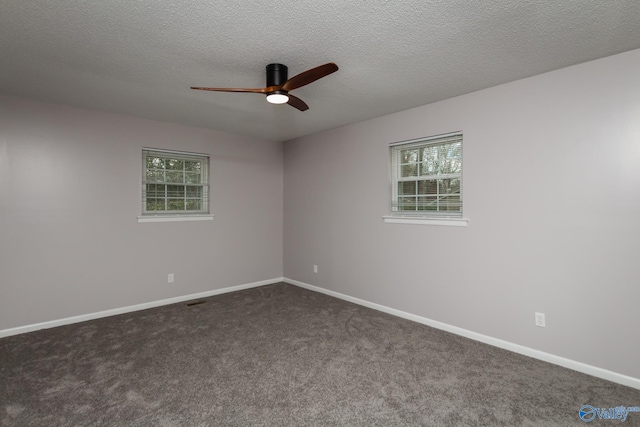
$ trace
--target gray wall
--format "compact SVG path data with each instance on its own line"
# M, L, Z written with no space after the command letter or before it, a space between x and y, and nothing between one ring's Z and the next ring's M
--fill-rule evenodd
M211 131L0 96L0 330L259 281L282 277L282 219L283 193L282 144L228 135ZM206 153L211 156L211 207L216 219L207 222L139 223L141 188L141 150L143 146ZM175 273L175 283L167 284L167 273Z
M285 276L289 278L640 379L640 346L636 331L640 321L640 220L640 51L633 51L285 143L281 144L157 122L0 96L0 330ZM464 202L469 228L384 224L381 217L389 212L388 143L459 130L464 132ZM136 223L140 202L140 151L143 146L210 153L212 173L212 222ZM547 328L536 328L533 323L534 310L547 313ZM166 284L167 273L175 273L176 283Z
M284 271L285 277L524 346L640 379L638 327L640 323L640 150L640 51L632 51L380 118L289 141L284 145ZM470 219L469 227L384 224L381 217L389 213L388 143L460 130L464 131L464 215ZM547 328L534 327L534 311L546 312Z

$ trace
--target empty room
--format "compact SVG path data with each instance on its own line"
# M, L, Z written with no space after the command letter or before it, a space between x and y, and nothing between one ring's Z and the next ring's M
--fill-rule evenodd
M634 0L352 1L71 1L0 1L0 426L499 426L640 425L640 24L640 2Z

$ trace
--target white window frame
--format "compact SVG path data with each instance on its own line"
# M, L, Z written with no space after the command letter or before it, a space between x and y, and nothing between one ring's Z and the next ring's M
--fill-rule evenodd
M389 145L390 155L390 190L391 214L383 217L385 222L390 223L462 226L468 225L468 218L463 218L462 177L463 172L462 165L462 144L463 136L461 131L445 134L394 143ZM459 156L446 159L458 161L460 165L459 172L453 172L443 173L439 171L435 173L423 172L423 165L429 165L417 158L415 162L402 163L402 152L408 150L421 150L425 148L445 145L459 145ZM403 196L398 192L399 182L415 182L416 191L414 209L409 210L403 209L398 200ZM451 195L459 196L460 210L439 210L439 203ZM459 180L459 193L440 193L443 180ZM428 196L418 192L418 184L435 181L436 191ZM402 176L403 166L412 166L416 167L416 175ZM424 209L432 203L425 203L426 200L431 200L436 203L436 210L419 209L421 205ZM410 194L405 196L412 198Z
M138 218L138 222L204 221L214 219L209 209L209 156L205 154L149 148L143 148L142 152L141 205L141 214ZM183 166L182 170L173 170L166 167L166 162L171 160L200 162L199 181L193 181L186 178L191 172ZM148 210L147 191L147 185L157 185L164 186L163 196L156 198L164 201L164 210ZM185 204L184 209L169 209L169 202L181 200L186 204L189 201L200 201L200 208L189 210ZM171 197L168 192L170 186L184 187L180 197ZM161 167L154 168L148 168L148 158L155 158L162 159ZM154 179L148 180L151 173L162 174L161 180ZM197 195L188 195L188 188L198 188ZM176 172L176 176L181 178L170 179L168 175L172 172Z

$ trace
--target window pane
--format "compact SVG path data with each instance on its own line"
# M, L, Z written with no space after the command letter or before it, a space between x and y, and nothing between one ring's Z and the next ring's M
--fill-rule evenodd
M147 184L146 187L146 193L147 197L154 198L160 198L165 196L165 192L166 186L161 184Z
M460 211L461 206L460 195L451 195L443 198L440 204L440 211Z
M164 180L164 171L162 170L147 170L146 175L146 181L149 182L163 182Z
M426 211L438 211L438 198L434 196L419 196L418 199L418 205L417 210Z
M166 169L169 170L178 170L183 171L184 169L184 162L183 160L171 159L166 159Z
M398 195L415 195L416 193L416 182L414 181L407 181L403 182L399 182L398 185Z
M164 200L160 199L148 198L146 200L146 207L147 211L153 211L164 210Z
M423 147L420 152L420 159L421 163L420 168L420 172L421 176L430 175L436 174L438 169L437 162L437 151L431 146Z
M440 188L440 193L449 194L460 194L460 178L454 178L452 179L447 179L439 180Z
M455 211L460 211L461 204L459 195L443 195L439 196L418 196L418 210L427 211L446 211L450 212Z
M401 176L404 177L411 177L418 176L418 164L414 163L410 163L412 164L403 164L401 167Z
M418 162L419 158L419 151L418 147L413 149L406 149L401 151L401 163L414 163Z
M201 210L202 206L202 200L198 199L187 199L186 202L186 209L189 210Z
M194 197L201 198L202 194L203 188L198 186L186 186L186 196L189 197Z
M438 162L424 162L420 164L420 176L425 176L434 175L438 174L439 169L439 165Z
M404 177L418 176L418 167L417 163L419 154L419 149L409 149L401 151L399 160L401 165L401 176Z
M146 184L145 187L146 196L149 197L155 197L156 189L156 185L154 184Z
M167 210L185 210L185 204L183 199L177 199L179 200L173 199L168 199L167 202Z
M455 173L461 173L461 143L456 143L454 144L449 144L438 146L438 155L440 166L440 173L444 174Z
M426 180L424 181L419 181L418 186L418 194L422 195L433 194L437 194L438 190L437 180Z
M166 182L183 183L184 181L184 173L181 171L167 171L166 174Z
M427 146L421 149L421 156L420 160L423 162L429 162L433 163L437 161L438 157L438 153L437 146L431 145L432 146Z
M457 174L461 173L462 167L460 159L443 159L440 165L440 173L445 174Z
M167 197L171 197L175 198L176 197L184 197L185 195L185 188L184 186L172 185L167 185Z
M185 183L196 184L202 183L201 182L201 175L198 173L189 172L185 172Z
M165 164L164 159L157 157L147 157L147 169L163 169Z
M185 171L200 173L201 171L201 162L199 161L185 161L184 163L184 167Z
M398 200L398 206L399 210L416 210L416 198L414 197L400 197Z

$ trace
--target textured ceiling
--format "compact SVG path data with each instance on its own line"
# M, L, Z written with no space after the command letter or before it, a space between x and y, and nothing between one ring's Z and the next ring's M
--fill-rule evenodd
M0 93L202 127L275 140L283 140L387 114L605 56L640 48L640 0L514 0L508 1L428 0L283 0L234 2L226 0L191 1L183 0L0 0ZM303 113L289 106L268 104L263 95L191 91L189 86L264 87L266 65L275 61L288 65L290 76L327 62L336 62L341 70L293 92L311 107Z

